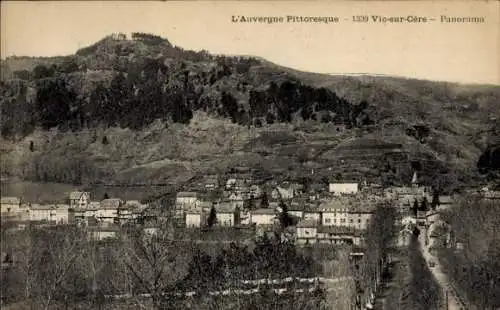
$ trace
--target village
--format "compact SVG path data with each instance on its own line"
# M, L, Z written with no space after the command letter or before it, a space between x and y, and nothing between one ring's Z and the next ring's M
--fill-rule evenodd
M123 200L118 197L106 197L98 201L90 192L82 191L70 192L64 203L41 204L24 200L20 197L1 197L1 225L11 230L25 229L28 225L41 226L48 226L73 224L85 228L91 238L98 240L116 238L124 225L142 225L145 231L153 234L167 218L180 229L200 231L194 236L200 236L209 228L216 228L221 231L250 231L250 237L255 237L274 232L281 226L284 237L293 239L298 245L319 243L326 244L350 244L363 247L364 234L369 224L376 206L380 204L389 204L398 209L402 219L415 218L409 222L417 221L424 223L432 220L436 213L435 208L431 208L431 201L438 199L441 208L452 204L452 196L433 197L431 188L419 185L416 171L409 186L383 188L379 185L356 182L342 182L337 180L305 186L298 182L291 181L258 183L253 181L250 175L240 175L223 179L217 176L203 176L176 193L167 206L151 203L142 203L137 200ZM416 204L422 206L417 214L413 211ZM403 235L400 242L404 242Z

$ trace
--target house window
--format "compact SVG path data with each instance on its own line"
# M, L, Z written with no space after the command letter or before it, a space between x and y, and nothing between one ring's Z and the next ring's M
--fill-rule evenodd
M334 223L337 223L337 219L334 219Z
M331 219L327 218L325 219L325 223L331 223Z
M350 223L353 223L353 219L350 219Z
M358 219L358 223L361 223L361 219Z
M340 223L345 223L346 220L344 219L339 220L342 222Z

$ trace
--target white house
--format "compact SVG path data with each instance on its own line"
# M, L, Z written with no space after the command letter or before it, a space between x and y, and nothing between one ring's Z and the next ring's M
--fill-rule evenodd
M317 237L319 243L328 244L351 244L360 245L363 240L362 236L360 232L354 228L350 227L338 226L320 226L317 231Z
M304 209L295 207L290 207L287 211L288 214L297 218L302 219L304 216Z
M318 210L305 210L303 214L303 219L305 220L309 220L320 221L321 219L321 212Z
M96 213L96 218L101 221L111 223L115 222L118 218L118 210L122 207L123 203L124 202L120 199L116 198L108 198L110 199L105 199L101 201L100 206Z
M178 192L176 196L176 204L181 205L191 205L195 204L198 200L198 193L196 192Z
M196 209L199 203L199 199L198 194L197 192L178 192L176 196L175 211L175 215L180 218L184 218L184 211L190 209Z
M88 192L84 192L76 191L70 193L69 201L71 209L72 208L87 208L90 202L90 193Z
M359 184L357 183L330 183L329 186L329 192L334 194L335 195L349 195L358 193L359 189Z
M67 224L69 221L69 205L61 205L63 204L58 205L54 204L48 205L44 205L32 204L30 207L30 221L43 221L52 222L58 224Z
M77 223L87 223L88 218L95 218L97 215L97 210L98 212L100 206L100 202L91 202L88 207L84 208L70 208L69 212L70 216L70 221L73 222L73 221Z
M348 226L348 210L349 206L347 205L345 201L337 200L331 200L319 206L319 209L322 213L321 220L321 224L325 226Z
M88 206L89 209L94 209L96 210L100 208L100 201L91 201Z
M300 195L301 191L303 187L302 185L293 183L288 183L288 182L275 187L271 193L271 198L276 199L281 199L286 200L291 199L299 195Z
M21 206L21 202L20 198L16 197L1 197L0 208L2 214L7 213L11 213L10 214L14 213L18 213L22 210L20 210Z
M348 213L348 226L354 228L358 230L366 230L370 223L372 217L374 213L374 207L368 204L361 203L357 203L349 208Z
M234 204L230 202L221 202L215 206L217 222L218 227L219 226L233 226L238 223L236 223L236 218L237 206Z
M317 239L318 226L318 222L315 220L303 220L297 224L297 243L301 244L308 243L316 243Z
M261 208L261 209L250 210L250 223L252 224L256 224L257 226L262 225L273 225L275 221L276 217L276 211L272 209Z
M186 223L186 227L200 227L202 222L202 212L198 210L187 210L185 214L186 218L185 223Z

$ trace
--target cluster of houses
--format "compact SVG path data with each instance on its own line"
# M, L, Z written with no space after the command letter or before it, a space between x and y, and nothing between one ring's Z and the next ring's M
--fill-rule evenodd
M105 236L107 232L112 232L117 230L120 224L131 222L141 217L148 205L143 204L136 200L124 201L118 198L107 198L100 201L92 201L91 196L89 192L76 191L70 193L65 203L61 203L41 204L28 202L18 197L1 197L1 214L2 224L9 223L11 228L16 229L22 229L29 225L55 225L76 224L89 227L89 231L101 231Z
M90 193L79 191L70 193L65 204L38 204L26 202L16 197L1 197L1 210L2 222L17 223L17 227L21 228L27 223L50 224L54 225L73 223L84 226L96 237L100 239L116 236L122 224L144 222L145 217L153 219L162 216L167 216L175 220L176 226L188 229L201 229L211 225L221 228L253 228L257 234L276 231L284 212L293 220L286 230L298 244L313 244L317 243L338 244L346 243L360 245L364 243L364 234L369 226L376 206L380 203L389 203L398 209L404 215L408 215L412 204L416 200L431 199L432 194L429 188L418 185L415 174L411 186L383 188L379 185L353 182L335 182L305 185L297 182L285 181L279 183L275 181L255 182L251 175L240 174L234 177L229 177L222 181L218 176L206 176L184 187L182 191L177 192L174 201L158 210L138 201L124 201L118 198L109 198L99 201L92 201ZM432 212L421 216L419 220L432 219ZM443 196L440 200L445 203L451 200Z
M361 246L364 241L364 233L369 226L374 210L378 203L396 200L389 193L385 193L380 186L363 184L363 186L356 182L331 182L327 184L314 184L306 188L303 184L286 181L279 183L260 185L254 184L250 178L230 178L220 184L216 177L208 177L198 183L194 184L190 191L177 192L175 202L175 216L183 227L197 228L212 225L223 227L255 227L258 234L274 230L280 223L280 215L284 212L294 219L294 224L286 229L298 244L313 244L317 243L338 244L349 243ZM420 198L422 189L410 193ZM215 217L214 224L209 223L210 216ZM217 190L218 194L214 195Z

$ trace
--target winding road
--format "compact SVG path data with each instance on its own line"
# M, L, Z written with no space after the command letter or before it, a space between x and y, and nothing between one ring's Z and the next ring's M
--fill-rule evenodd
M429 267L431 271L445 295L444 297L446 300L443 306L443 310L464 310L469 308L466 305L461 299L452 285L447 274L443 270L438 258L431 254L429 250L428 245L425 245L425 237L427 233L426 229L422 228L419 236L419 240L420 246L423 256L429 266L429 262L432 261L435 263L434 267Z

